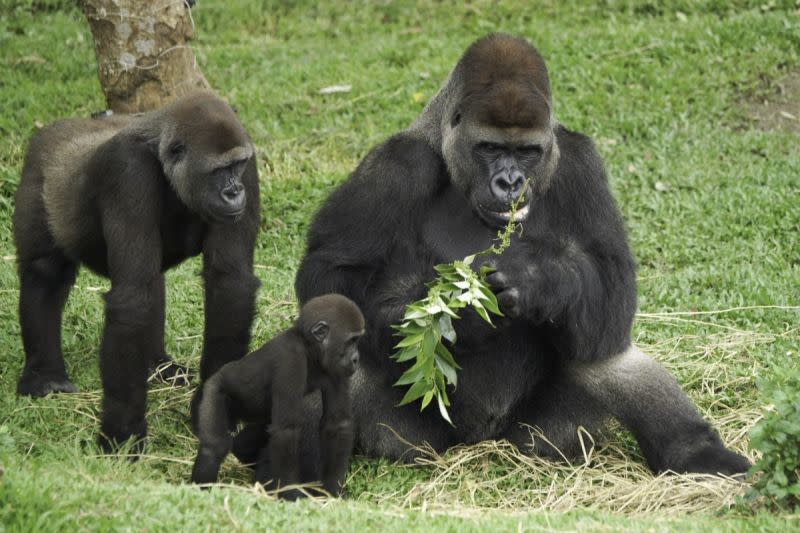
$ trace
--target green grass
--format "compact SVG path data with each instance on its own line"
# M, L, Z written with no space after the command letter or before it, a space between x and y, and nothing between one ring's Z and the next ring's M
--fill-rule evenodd
M262 343L291 322L295 308L291 288L310 216L333 187L345 178L370 147L413 121L469 42L495 29L529 37L548 60L558 120L595 138L606 162L639 265L639 317L634 332L637 342L666 365L736 450L747 451L746 434L763 406L755 380L769 380L775 366L798 364L799 331L800 286L800 138L789 130L762 131L747 114L749 102L770 99L780 78L800 68L800 5L796 2L734 1L472 2L464 6L428 1L338 3L202 0L194 11L197 57L210 83L237 107L260 152L263 216L256 261L262 283L252 344ZM231 459L223 467L223 481L237 486L202 492L186 485L195 446L186 421L190 389L150 388L148 455L136 464L98 456L94 446L99 402L98 351L105 281L85 271L79 276L64 317L64 349L71 378L84 393L36 400L17 398L13 390L24 360L16 313L18 293L10 219L26 142L37 124L103 109L88 26L69 1L0 0L0 322L0 531L68 530L333 529L403 530L629 529L784 530L797 526L800 515L748 514L726 508L741 488L729 482L655 479L643 472L635 442L620 430L583 465L530 463L495 450L466 457L458 451L427 466L407 467L358 458L352 466L344 501L280 504L247 487L247 473ZM196 368L201 347L202 299L198 260L191 260L168 274L167 349L180 361ZM350 93L322 96L318 89L335 84L352 84ZM741 308L720 314L668 314Z

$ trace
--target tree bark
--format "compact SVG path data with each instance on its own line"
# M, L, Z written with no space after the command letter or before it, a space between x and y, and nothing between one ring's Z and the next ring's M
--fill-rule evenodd
M109 107L116 113L138 113L158 108L170 101L197 88L209 88L209 84L197 66L194 54L188 43L192 37L194 28L189 5L185 0L80 0L79 3L89 23L94 40L99 79Z

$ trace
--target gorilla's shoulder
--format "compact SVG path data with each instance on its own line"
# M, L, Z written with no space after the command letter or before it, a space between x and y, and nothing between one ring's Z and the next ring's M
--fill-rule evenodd
M405 132L401 132L394 135L371 151L353 174L354 177L361 176L366 179L370 179L379 177L384 180L398 179L403 181L414 180L412 181L434 179L443 174L445 170L444 159L426 141L416 138Z
M575 177L581 177L588 180L596 179L604 183L606 179L603 161L596 148L594 141L588 136L582 133L570 130L559 124L555 130L560 155L557 173L562 174L569 174Z

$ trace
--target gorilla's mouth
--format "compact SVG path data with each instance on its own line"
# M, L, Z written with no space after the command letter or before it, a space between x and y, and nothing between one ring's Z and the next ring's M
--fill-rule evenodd
M234 221L240 217L245 211L245 207L244 206L239 209L234 210L216 209L211 212L211 217L213 221L220 222L229 222Z
M494 225L504 225L512 220L515 222L522 222L526 220L530 213L530 203L526 203L525 205L517 208L513 213L511 209L504 211L495 211L479 205L478 208L479 215L487 222Z
M513 214L511 210L504 212L492 212L491 214L496 217L502 220L507 221L511 220L513 215L513 220L516 222L520 222L526 220L529 214L530 209L530 205L525 205L525 206L516 210Z

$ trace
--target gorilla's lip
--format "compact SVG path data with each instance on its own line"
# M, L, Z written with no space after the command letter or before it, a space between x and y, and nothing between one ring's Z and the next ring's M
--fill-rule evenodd
M216 211L212 214L212 218L216 220L221 222L232 221L236 219L244 213L246 208L242 207L243 208L233 211L224 211L222 210Z
M530 204L516 210L513 214L513 221L518 222L526 220L529 214L530 210ZM510 210L505 212L492 212L492 215L506 221L511 220L512 216L512 211Z
M504 211L494 211L479 205L479 212L481 216L489 222L498 222L504 224L508 222L512 219L512 210ZM526 203L526 205L517 208L513 215L513 222L522 222L526 220L530 213L530 203Z

